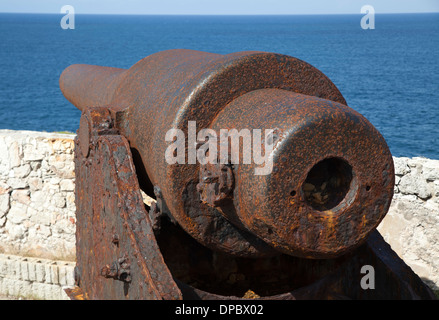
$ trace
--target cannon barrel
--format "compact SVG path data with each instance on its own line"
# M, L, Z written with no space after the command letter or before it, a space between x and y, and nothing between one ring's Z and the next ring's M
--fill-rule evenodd
M118 68L84 65L72 65L64 71L60 80L60 86L63 93L67 99L79 109L82 110L86 107L107 105L111 100L114 92L127 70Z
M189 234L206 247L240 257L264 257L280 253L307 258L331 258L340 256L359 246L378 225L387 213L393 195L394 171L392 156L384 139L368 120L347 105L345 100L334 84L321 72L306 62L289 56L263 52L242 52L224 55L188 50L169 50L148 56L126 70L115 68L81 65L71 65L61 74L60 87L65 97L83 112L78 137L82 153L86 156L90 151L88 141L93 124L93 112L102 106L106 108L117 132L128 140L131 148L140 156L136 165L138 178L141 184L152 186L161 211L165 212ZM262 141L246 149L244 139L226 151L231 155L238 147L239 159L244 159L247 151L254 155L257 147L268 152L271 170L263 174L254 174L259 169L263 170L263 164L238 162L188 163L191 156L197 152L199 145L192 144L190 138L206 128L211 129L220 137L224 129L240 132L262 132ZM170 129L178 129L186 137L183 163L169 164L164 158L171 142L165 137ZM266 139L270 139L272 148L268 151ZM214 153L210 148L205 154ZM190 126L196 123L196 131ZM264 137L265 130L271 133Z

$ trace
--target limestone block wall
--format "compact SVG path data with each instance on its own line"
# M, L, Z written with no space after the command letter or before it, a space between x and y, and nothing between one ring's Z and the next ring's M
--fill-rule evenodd
M47 259L34 258L11 255L0 254L0 294L6 296L40 300L68 300L69 298L62 288L74 286L74 270L75 262L67 261L55 261Z
M75 261L75 231L74 174L73 152L74 146L74 135L24 131L0 130L0 253L18 254L24 256Z
M434 160L423 158L411 158L401 157L394 159L396 180L393 200L388 213L378 228L380 232L396 253L432 288L439 291L439 160Z

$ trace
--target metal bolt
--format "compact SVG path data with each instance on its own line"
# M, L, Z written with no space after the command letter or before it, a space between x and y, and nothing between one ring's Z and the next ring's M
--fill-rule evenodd
M119 245L119 235L117 234L113 234L112 240L111 242L116 245Z

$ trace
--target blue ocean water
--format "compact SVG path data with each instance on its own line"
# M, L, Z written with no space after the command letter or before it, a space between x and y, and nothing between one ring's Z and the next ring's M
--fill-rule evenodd
M169 49L182 48L225 54L238 51L253 50L276 52L293 56L312 64L326 74L338 87L351 107L364 115L383 134L394 156L421 156L439 159L439 14L410 14L376 15L375 30L363 30L360 26L361 15L269 16L153 16L75 15L75 30L64 30L59 26L62 15L0 14L0 129L11 129L53 131L76 131L79 125L80 112L64 98L59 89L58 80L62 71L71 64L79 63L128 68L142 58L156 52Z

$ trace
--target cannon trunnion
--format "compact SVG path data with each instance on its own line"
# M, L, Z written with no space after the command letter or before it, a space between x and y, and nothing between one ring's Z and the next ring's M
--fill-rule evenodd
M336 86L320 71L303 61L288 56L263 52L242 52L224 55L187 50L169 50L146 57L129 69L79 65L70 66L61 74L60 87L65 97L82 111L75 152L77 223L77 249L76 288L66 290L73 299L233 299L255 297L260 299L397 298L433 298L432 292L391 249L375 229L386 214L393 196L394 172L392 156L383 137L362 115L350 108ZM363 288L363 266L373 266L375 289ZM170 152L170 145L183 136L183 148ZM206 162L192 161L200 154L210 160ZM251 132L251 144L246 145L246 132ZM254 159L259 154L264 161ZM259 141L255 133L262 133ZM213 136L218 139L208 144Z

